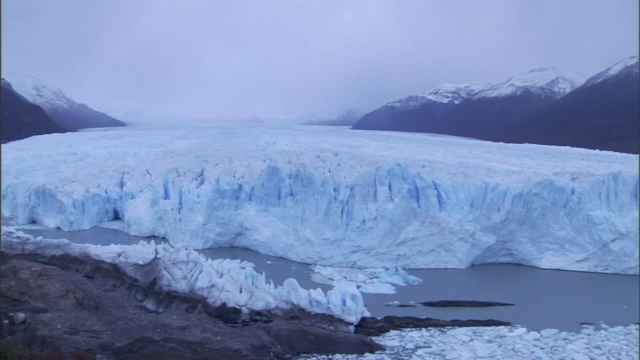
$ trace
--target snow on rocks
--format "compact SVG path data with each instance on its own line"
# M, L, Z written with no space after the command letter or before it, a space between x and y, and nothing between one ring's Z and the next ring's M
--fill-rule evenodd
M281 287L265 281L265 274L257 274L253 268L253 264L243 261L226 259L209 259L193 250L173 247L168 244L156 244L142 241L136 245L115 245L103 246L88 244L75 244L63 239L51 239L35 238L9 227L3 227L2 242L2 250L10 254L23 253L33 253L51 256L67 254L79 257L86 257L118 265L129 275L138 280L146 287L154 281L160 290L200 294L211 304L216 306L224 303L228 306L254 310L266 310L276 308L286 309L294 307L300 307L310 312L328 314L351 323L357 323L361 317L368 315L360 292L351 284L339 284L325 294L321 289L310 290L302 289L294 279L287 279Z
M604 325L600 327L587 326L579 333L560 332L554 329L548 329L540 332L530 331L521 327L493 327L425 329L393 331L375 338L375 341L384 346L387 350L373 354L359 355L308 356L303 359L367 359L371 360L404 359L537 359L545 360L560 359L638 359L639 337L639 325L611 327Z
M120 221L124 230L132 235L165 237L172 245L197 249L227 246L241 247L301 262L332 266L371 268L462 268L481 263L515 263L544 268L615 273L638 274L638 155L559 147L494 143L436 135L354 131L319 127L251 128L216 127L145 129L121 128L106 132L87 132L39 136L2 145L2 213L16 216L19 224L36 223L65 230L86 229L108 221Z

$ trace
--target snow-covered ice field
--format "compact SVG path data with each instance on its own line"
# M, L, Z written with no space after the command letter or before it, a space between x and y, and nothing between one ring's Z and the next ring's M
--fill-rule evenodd
M164 237L171 243L107 246L74 244L61 240L34 239L3 225L3 249L13 252L70 253L117 263L135 277L147 276L134 270L141 264L160 263L156 273L160 285L169 290L197 292L215 302L221 301L252 309L299 306L315 312L329 313L352 323L367 314L359 291L352 284L342 283L322 265L367 268L462 268L481 263L515 263L545 268L638 275L638 156L578 149L529 145L510 145L435 135L350 131L344 128L304 126L281 127L246 123L241 127L228 124L221 126L138 127L39 136L2 145L2 214L15 216L20 224L33 223L69 230L87 229L96 225L115 227L135 235ZM422 330L394 332L377 339L388 348L385 354L365 355L365 359L430 358L638 359L638 325L623 327L586 328L579 334L547 330L536 332L517 327ZM280 285L269 283L246 262L206 260L191 249L233 245L316 265L317 276L334 284L332 292L302 289L293 279ZM382 272L388 283L414 281L409 277L393 280L395 274ZM391 291L376 282L370 290ZM359 270L344 279L363 276Z
M116 219L124 230L134 235L166 237L173 245L196 248L238 246L307 263L353 267L464 268L473 264L507 262L545 268L638 274L638 156L634 155L547 146L502 144L435 135L353 131L342 128L299 126L284 128L245 124L241 126L185 126L144 129L134 127L100 131L39 136L2 145L2 210L4 215L15 215L21 224L34 222L67 230L84 229Z

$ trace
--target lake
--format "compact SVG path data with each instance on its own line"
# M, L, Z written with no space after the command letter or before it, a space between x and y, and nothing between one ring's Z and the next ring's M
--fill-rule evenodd
M554 328L564 331L580 331L582 323L617 325L626 325L640 322L640 287L639 276L549 270L511 264L488 264L474 266L464 269L412 269L407 272L423 280L421 285L396 286L396 294L363 294L366 305L372 316L380 317L388 315L427 317L447 320L492 319L507 321L538 331L547 328ZM216 248L199 251L207 257L238 259L254 263L256 272L263 272L278 285L288 278L295 278L304 288L320 288L326 291L332 286L311 281L312 271L308 265L239 248ZM136 244L141 240L159 242L165 241L159 238L140 238L116 229L97 227L87 230L70 232L33 226L19 228L25 233L46 238L64 238L76 243L109 244ZM510 303L516 305L484 308L441 308L421 306L421 302L438 300L472 300ZM10 219L3 217L3 223L9 223ZM388 306L393 303L405 306Z

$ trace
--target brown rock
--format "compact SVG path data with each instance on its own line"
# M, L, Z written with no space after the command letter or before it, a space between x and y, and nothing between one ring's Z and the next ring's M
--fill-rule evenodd
M332 332L322 329L299 325L287 325L274 326L267 328L266 332L273 338L278 345L295 353L320 354L361 354L384 350L384 348L369 338L365 336L354 334L340 333Z

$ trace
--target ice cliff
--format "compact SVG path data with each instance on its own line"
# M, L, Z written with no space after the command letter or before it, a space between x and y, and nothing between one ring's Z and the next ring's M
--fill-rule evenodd
M86 244L75 244L65 240L35 238L15 230L4 227L2 250L11 254L34 253L49 256L55 256L64 254L94 259L117 265L126 273L147 286L154 284L159 290L198 294L204 297L206 301L215 306L223 304L245 310L261 310L301 308L314 313L328 314L354 324L363 316L368 316L361 294L354 285L345 283L336 285L325 294L321 289L309 290L303 289L295 279L289 278L280 286L266 281L265 274L258 274L253 269L253 264L239 260L221 259L211 260L191 249L173 247L168 244L157 245L150 242L141 242L136 245L113 245L105 246Z
M19 223L35 222L67 230L84 229L109 221L120 221L124 230L135 235L165 237L175 246L198 248L237 246L308 263L349 267L460 268L482 263L508 262L547 268L617 273L638 274L638 156L561 147L505 144L434 135L352 131L311 127L283 129L251 129L203 127L195 129L145 130L129 129L41 136L2 145L2 213L17 216Z

